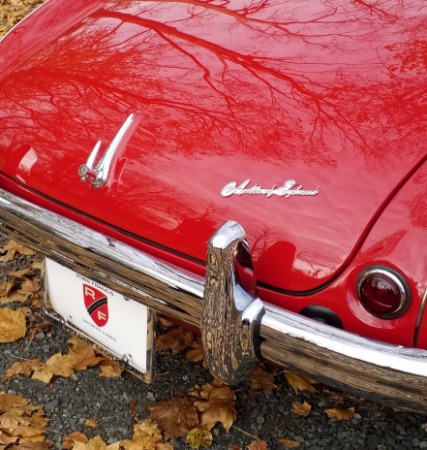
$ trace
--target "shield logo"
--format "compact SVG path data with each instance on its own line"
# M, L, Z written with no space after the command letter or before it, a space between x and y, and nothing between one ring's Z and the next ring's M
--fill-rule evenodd
M102 327L106 325L108 321L109 316L108 307L108 300L107 295L103 292L92 286L83 283L83 288L84 302L87 310L90 316L94 322L97 326Z

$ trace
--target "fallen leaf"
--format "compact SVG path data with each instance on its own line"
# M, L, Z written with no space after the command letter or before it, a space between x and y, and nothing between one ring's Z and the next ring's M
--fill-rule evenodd
M171 330L157 337L156 342L156 350L158 351L171 350L173 354L175 354L183 350L191 345L194 340L194 335L193 333L182 328L178 327Z
M120 446L119 442L113 444L107 445L99 435L91 439L86 443L81 442L77 441L74 441L74 446L71 448L74 450L119 450Z
M4 297L6 301L8 296L15 284L15 282L14 280L11 280L7 281L2 281L0 284L0 297L2 297L2 302Z
M34 255L35 251L28 247L13 240L10 240L0 251L5 254L0 257L0 261L5 262L10 261L14 259L16 253L24 255Z
M186 441L192 448L197 449L201 447L207 447L211 446L213 441L213 437L210 431L202 426L193 428L187 435Z
M111 360L107 358L104 358L100 361L99 366L100 370L99 375L100 377L109 378L119 377L121 376L123 371L124 371L124 367L123 367Z
M265 441L257 440L255 441L254 441L250 444L247 447L248 450L267 450L268 448L267 444Z
M45 426L49 420L44 417L43 407L30 405L27 400L15 394L7 394L3 392L0 395L0 444L14 444L19 442L20 446L23 443L44 442Z
M193 404L187 397L172 397L172 398L158 402L147 407L150 412L149 418L157 423L163 432L165 437L167 440L182 436L186 436L191 429L199 425L199 421L196 407Z
M188 351L186 355L186 360L193 362L200 362L205 360L205 355L202 342L200 337L198 335L191 344L191 350Z
M13 342L21 338L25 335L26 331L26 320L24 312L20 309L15 310L8 308L0 308L0 343L4 343Z
M295 413L301 416L305 416L304 417L309 415L311 411L311 405L305 401L302 403L294 401L293 404L293 409Z
M96 366L104 358L96 355L94 350L92 347L76 337L73 337L67 342L73 346L69 350L68 354L73 361L72 364L72 368L75 370L85 370L91 366Z
M88 442L88 440L89 440L87 436L80 432L74 432L66 436L62 444L62 449L65 450L71 450L74 446L76 441L84 444Z
M262 389L272 390L277 388L277 386L274 382L275 375L272 373L267 371L262 364L258 364L257 368L256 368L251 377L251 387L253 390Z
M162 435L160 430L158 424L153 421L148 419L137 422L134 426L134 430L133 433L132 440L124 440L120 442L120 446L126 450L156 450L158 445L162 440Z
M50 357L45 363L47 367L51 370L54 375L68 378L74 376L74 370L73 370L75 359L67 355L59 354L59 353Z
M89 418L85 420L84 425L87 427L97 427L99 423L98 423L97 419L93 418Z
M295 392L302 391L315 392L317 391L313 384L314 382L306 377L287 370L285 372L285 376L288 382L294 390Z
M339 420L347 420L352 419L355 413L355 407L351 407L346 409L337 408L333 408L325 410L325 412L328 416L329 418L333 418Z
M201 398L206 397L207 399L196 400L194 403L200 414L200 424L211 430L218 422L223 424L224 427L228 432L236 419L236 397L234 392L230 387L223 385L217 386L205 385L202 390L204 392L200 396Z
M281 444L287 448L296 448L300 446L300 443L296 441L282 438L279 438L278 440Z
M6 379L9 379L13 377L18 375L22 375L29 378L35 370L41 369L44 365L44 363L37 359L33 360L26 360L12 364L6 371Z

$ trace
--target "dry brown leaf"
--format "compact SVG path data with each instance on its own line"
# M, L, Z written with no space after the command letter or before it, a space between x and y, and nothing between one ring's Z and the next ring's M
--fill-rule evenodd
M204 385L199 397L207 399L196 400L194 403L200 414L200 424L211 430L218 422L222 423L225 429L229 431L236 418L236 397L234 392L230 387L223 385L218 386Z
M13 342L21 338L25 335L26 331L26 320L25 315L22 309L13 310L9 308L0 308L0 343L4 343Z
M121 377L123 370L124 372L124 367L123 367L111 360L107 358L104 358L100 361L99 366L100 370L99 375L101 377L108 378Z
M186 359L189 361L194 362L200 362L205 360L205 355L202 342L200 337L198 335L191 344L191 348L186 355Z
M233 444L229 444L228 447L229 450L242 450L241 447L237 446L239 445Z
M249 444L247 447L248 450L268 450L268 447L266 442L265 441L257 440Z
M0 261L5 262L10 261L14 259L16 253L24 255L34 255L35 251L28 247L13 240L11 240L1 249L1 253L4 253L4 255L0 257Z
M44 436L45 432L44 428L48 421L44 416L43 408L29 404L27 400L17 395L3 393L0 393L0 443L4 444L38 442L44 441Z
M120 446L119 442L113 444L107 445L99 435L85 443L77 441L74 441L74 446L71 448L74 450L119 450Z
M28 278L21 282L20 288L17 291L18 294L25 295L29 296L39 291L41 287L41 283L37 280L33 280Z
M13 377L18 375L22 375L28 378L32 375L33 372L40 369L44 367L44 363L37 359L33 360L26 360L19 362L15 363L7 369L6 375L6 379L9 379Z
M8 296L15 284L15 282L14 280L11 280L7 281L2 281L0 284L0 296L2 299L2 303L4 297L6 301Z
M87 436L80 432L74 432L66 436L62 444L62 449L65 450L71 450L74 446L76 441L84 444L88 442L88 440L89 440Z
M279 438L278 440L281 444L287 448L296 448L300 446L300 443L297 441L287 439L283 438Z
M174 448L171 444L167 443L159 442L161 443L157 443L156 448L156 450L174 450ZM139 450L141 449L136 449Z
M89 345L85 343L77 337L73 337L67 342L73 346L69 349L68 355L73 359L72 368L76 370L85 370L91 366L96 366L104 358L96 355L94 349Z
M201 447L207 447L211 446L213 441L213 437L210 431L202 426L191 429L186 438L186 442L193 448L198 449Z
M157 337L156 342L156 350L161 351L167 350L171 350L173 354L175 354L183 350L191 345L194 340L194 335L193 333L182 328L178 327L171 330Z
M353 417L355 413L355 407L351 407L346 409L337 408L333 408L325 410L325 412L328 416L329 418L333 418L339 420L347 420L353 418Z
M162 440L162 435L159 426L154 422L148 419L141 421L134 425L134 428L132 440L127 440L121 441L120 445L126 450L156 450L158 445Z
M301 416L305 416L304 417L309 415L311 411L311 405L305 401L302 403L294 401L293 404L293 409L295 413Z
M60 376L68 378L74 376L74 369L73 371L74 363L74 358L67 355L57 353L50 357L45 363L48 369L56 376Z
M306 377L287 370L285 372L285 376L288 382L294 390L296 392L301 391L316 392L316 389L313 385L314 382Z
M28 300L29 296L28 294L24 294L17 292L19 291L15 291L11 293L10 293L8 297L7 298L3 298L0 300L0 304L5 304L17 302L22 303L26 302Z
M193 404L187 397L172 397L172 398L158 402L148 407L150 414L149 418L157 423L163 432L165 437L167 440L182 436L186 436L191 429L199 425L199 421L196 407Z
M262 389L272 390L277 388L277 386L274 382L275 375L265 370L265 367L261 364L259 364L253 373L251 377L251 387L253 390Z
M93 427L93 428L98 426L99 424L98 420L94 418L87 418L84 423L85 426L88 427Z

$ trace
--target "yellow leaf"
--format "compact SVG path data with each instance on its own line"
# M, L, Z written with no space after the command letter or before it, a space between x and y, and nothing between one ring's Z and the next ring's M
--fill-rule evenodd
M44 383L49 384L53 377L54 377L54 373L53 372L50 368L45 365L43 365L38 369L34 371L31 377L31 379L35 379L44 382Z
M229 387L224 385L214 386L207 385L203 387L207 394L207 400L200 400L193 402L200 414L200 424L203 425L210 430L219 422L223 424L224 428L228 431L236 419L236 399L234 391Z
M124 371L124 367L121 366L113 361L106 358L104 358L99 364L100 371L99 374L100 377L109 378L120 377L123 371Z
M278 441L284 446L288 448L295 448L300 446L300 443L296 441L286 439L282 438L279 438Z
M41 369L45 365L40 360L36 359L37 360L27 360L20 362L14 363L11 367L7 369L6 375L6 379L12 378L13 376L22 375L28 378L31 376L34 371Z
M74 371L72 367L74 363L74 359L68 355L63 355L58 353L52 356L46 361L46 365L51 371L54 375L59 376L70 378L74 375Z
M134 425L134 428L132 440L125 440L120 443L121 447L127 450L157 450L157 446L162 441L162 435L160 429L156 423L148 419L141 421Z
M296 392L301 391L316 392L316 388L313 385L313 381L303 376L287 370L286 372L285 370L285 375L288 382L294 390Z
M24 312L20 309L14 310L7 308L0 308L0 343L4 343L13 342L21 338L25 335L26 331L26 320Z
M201 447L208 446L208 447L212 445L213 439L211 432L202 426L193 428L187 435L186 441L192 448L197 449Z
M74 441L74 445L73 450L105 450L108 448L107 446L100 436L99 435L90 440L86 443L83 443L78 441Z
M305 416L304 417L309 415L311 411L311 405L305 401L302 403L294 401L293 404L293 409L295 413L301 416Z
M325 411L329 418L333 418L339 420L347 420L353 418L353 417L355 413L355 407L351 407L346 409L334 408L325 410Z
M6 394L7 393L0 393L0 444L5 444L19 442L19 443L40 442L44 441L44 436L45 432L44 427L47 423L47 419L43 415L43 408L29 404L27 400L17 395Z
M72 349L71 347L68 354L73 359L72 368L76 370L85 370L91 366L96 366L103 358L96 355L94 350L92 347L76 337L72 337L68 342L72 345Z

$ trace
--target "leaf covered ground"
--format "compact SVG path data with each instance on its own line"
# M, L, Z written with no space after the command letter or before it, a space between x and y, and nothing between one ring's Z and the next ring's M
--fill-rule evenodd
M37 6L43 3L46 0L0 0L0 38L16 24L16 23L23 18Z
M211 383L192 385L184 395L174 395L145 406L146 413L144 418L135 419L132 435L107 445L100 434L90 438L78 429L63 436L62 448L70 450L120 449L127 450L141 449L152 450L174 449L170 441L179 438L185 439L189 447L194 449L211 447L214 440L212 430L219 425L228 433L237 419L236 391L212 379ZM23 259L28 263L25 268L10 271L0 285L0 345L27 339L29 345L33 345L33 338L41 331L50 334L50 324L45 322L40 310L40 293L43 275L43 265L38 255L32 250L14 241L7 241L0 249L0 263L13 265ZM67 352L50 355L44 360L21 357L7 368L3 377L4 383L19 376L44 383L47 390L56 378L73 378L77 372L97 368L99 377L120 378L124 368L96 352L93 348L74 336L68 339ZM45 428L49 420L44 413L42 406L32 406L27 399L13 393L0 392L0 449L36 449L50 448L52 443L45 440ZM157 352L168 352L173 355L184 352L187 360L195 364L205 365L203 350L199 336L161 319L163 333L158 336L156 348ZM260 364L251 380L251 389L254 394L262 390L272 391L278 388L274 378L278 375L267 370ZM291 372L286 372L285 376L294 391L316 391L313 382ZM300 445L298 441L279 436L276 442L288 448L294 448ZM268 448L266 441L254 437L248 448L254 450ZM306 401L302 406L294 405L294 413L302 416L310 414L310 406ZM97 418L89 417L84 419L84 426L96 428L99 424ZM338 420L340 412L336 410L334 417ZM241 449L237 444L233 444L233 450Z

